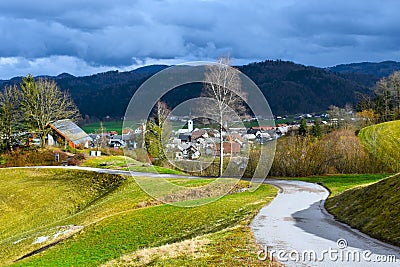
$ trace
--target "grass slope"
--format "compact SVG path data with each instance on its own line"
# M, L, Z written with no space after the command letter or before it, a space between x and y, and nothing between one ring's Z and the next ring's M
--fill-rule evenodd
M322 185L328 189L331 193L329 197L332 197L346 190L356 187L370 184L379 181L384 178L388 176L387 174L340 174L336 175L316 176L306 177L302 177L284 178L282 179L294 180L298 180L313 183L318 183Z
M400 172L400 121L392 121L363 128L359 133L359 137L368 151L374 155L381 162L386 166L391 168L392 172Z
M247 222L258 210L275 196L277 189L263 184L255 193L245 192L230 194L210 204L189 208L165 205L153 199L142 191L132 178L117 176L67 170L19 170L1 170L0 208L2 213L3 234L0 243L0 265L33 266L96 266L145 249L156 248L172 243L189 242L194 238L210 234L210 242L204 243L206 252L195 255L188 254L181 257L170 257L170 260L183 261L186 266L194 265L200 256L204 265L220 265L224 262L239 265L252 258L256 267L266 263L256 261L256 244L247 226ZM71 237L38 254L20 261L12 262L18 258L51 242L44 242L40 244L33 244L39 237L48 236L52 237L60 227L75 225L83 228ZM170 179L175 183L188 186L199 186L208 184L208 180L184 180ZM240 258L221 249L221 242L229 242L231 250L249 247L240 253ZM27 196L31 204L21 203ZM247 182L240 182L241 186L247 186ZM203 201L194 199L195 203ZM14 219L22 217L21 221ZM116 181L111 183L103 181Z
M123 177L112 175L106 175L88 172L54 169L43 170L35 169L0 169L0 264L9 259L17 256L31 250L39 248L41 244L33 244L35 239L46 231L51 232L56 231L52 227L55 222L60 222L92 205L99 199L113 190L121 183Z
M186 174L180 171L153 165L143 163L129 157L123 156L102 156L98 157L91 157L85 160L80 166L90 167L110 169L124 170L128 171L128 170L136 172L146 172L166 174L175 174L184 175Z
M396 175L391 177L370 185L362 187L358 187L346 191L327 200L326 205L328 211L335 215L337 219L350 225L362 231L375 238L400 246L400 183L400 175Z

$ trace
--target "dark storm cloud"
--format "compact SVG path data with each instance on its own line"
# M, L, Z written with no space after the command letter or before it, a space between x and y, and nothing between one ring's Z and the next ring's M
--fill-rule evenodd
M6 73L15 73L31 69L45 72L61 69L65 64L65 71L81 74L98 69L119 68L149 63L180 62L187 60L205 60L214 59L219 56L229 54L238 62L242 63L257 60L281 58L305 64L323 66L332 65L344 62L365 61L376 61L388 59L399 60L400 17L397 13L400 8L400 1L362 1L302 0L273 1L257 0L250 1L194 0L119 0L115 1L101 0L84 1L78 0L60 0L56 1L44 0L32 1L28 0L0 1L0 77L5 77ZM53 68L56 61L59 67Z

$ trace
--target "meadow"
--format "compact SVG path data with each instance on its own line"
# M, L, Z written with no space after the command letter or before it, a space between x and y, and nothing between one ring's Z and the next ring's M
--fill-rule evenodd
M168 205L153 199L141 190L132 177L100 174L85 171L29 169L2 169L1 174L1 197L0 208L2 213L1 222L0 265L29 266L96 266L112 261L123 263L127 261L140 263L144 258L140 253L146 252L151 261L170 262L171 266L178 262L192 263L200 261L205 266L211 263L215 265L239 265L260 266L256 258L257 246L247 224L260 208L272 200L278 190L268 185L262 185L256 192L241 191L233 192L214 202L189 208ZM177 184L198 187L208 183L208 180L172 179ZM182 246L190 246L196 248L192 254L172 253ZM17 261L21 257L46 246L51 246L36 255ZM159 253L166 246L173 252L167 257L160 257ZM240 250L241 258L220 249ZM185 201L200 204L208 199L185 199ZM239 184L241 188L246 188L249 184L243 180Z
M364 145L368 152L370 152L374 156L376 160L380 161L382 164L391 168L393 172L400 172L400 121L391 121L366 127L360 130L358 136Z

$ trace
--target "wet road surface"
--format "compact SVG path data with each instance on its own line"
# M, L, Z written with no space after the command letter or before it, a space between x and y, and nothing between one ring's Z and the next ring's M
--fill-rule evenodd
M275 199L267 206L262 209L252 222L251 227L259 244L280 262L287 266L396 266L400 267L400 248L381 242L343 224L336 221L324 208L324 203L329 194L327 190L320 185L298 181L268 180L264 182L278 187L280 191ZM266 258L265 254L260 252L260 258Z

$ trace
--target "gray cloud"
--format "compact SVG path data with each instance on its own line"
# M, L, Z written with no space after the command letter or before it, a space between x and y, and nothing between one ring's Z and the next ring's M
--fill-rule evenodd
M225 1L219 0L140 0L136 1L126 0L111 1L105 0L82 1L78 0L60 0L56 1L44 0L32 1L28 0L0 1L0 78L7 78L11 75L25 75L29 68L47 74L59 69L76 75L87 74L87 70L92 71L117 68L122 69L152 62L181 62L187 60L209 60L228 53L239 63L268 59L280 58L310 65L325 66L348 62L363 61L378 61L387 59L400 60L399 38L400 34L400 16L396 13L400 8L400 2L395 0L377 1L290 0L286 1L242 0ZM56 61L58 68L53 67Z

